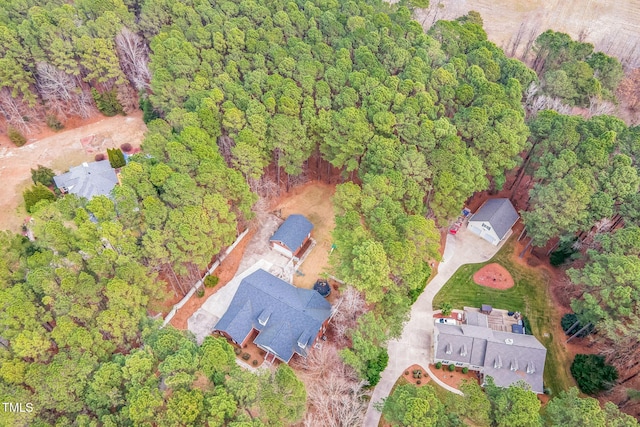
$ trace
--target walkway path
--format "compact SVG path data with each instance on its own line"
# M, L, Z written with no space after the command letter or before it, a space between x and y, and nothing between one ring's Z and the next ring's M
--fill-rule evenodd
M459 230L457 235L447 235L443 258L439 266L437 275L430 281L425 290L413 305L411 309L409 321L405 325L400 339L389 341L388 346L389 361L386 369L382 372L380 381L375 388L365 416L364 427L377 427L379 423L381 414L372 406L377 402L388 396L394 384L406 368L414 364L426 367L432 362L432 338L434 327L432 302L435 296L461 265L484 262L492 258L502 245L496 247L468 231L465 226Z

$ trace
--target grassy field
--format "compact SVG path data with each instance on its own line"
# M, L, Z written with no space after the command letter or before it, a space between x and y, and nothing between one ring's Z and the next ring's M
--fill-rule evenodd
M510 240L490 261L485 263L465 265L460 268L436 296L434 300L434 308L438 310L443 302L450 302L454 308L469 306L478 307L482 304L489 304L497 308L522 312L530 321L533 333L548 350L544 374L544 382L554 395L575 385L569 371L570 361L563 344L563 335L554 340L554 334L559 318L552 304L548 289L549 276L543 268L534 268L517 263L513 258L514 241ZM472 278L473 274L483 266L496 261L508 269L515 281L515 286L506 290L498 290L480 286L474 283Z

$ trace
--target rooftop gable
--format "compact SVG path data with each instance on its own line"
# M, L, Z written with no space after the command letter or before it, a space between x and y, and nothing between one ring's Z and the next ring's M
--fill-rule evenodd
M254 342L262 347L270 349L277 357L286 362L290 360L294 352L306 356L306 347L312 344L318 332L331 313L331 305L320 294L313 290L298 288L260 269L243 279L226 312L216 325L214 329L225 332L237 342L243 342L254 327L260 332ZM304 347L298 345L301 339L306 341L302 343Z
M488 222L495 232L499 239L503 239L511 228L519 218L519 216L509 199L505 198L488 199L469 220L471 222Z
M69 193L89 199L99 195L109 196L111 191L118 182L118 179L108 160L93 162L86 162L81 165L70 168L69 172L54 177L54 182L58 188L64 188Z
M300 248L313 228L313 224L302 215L296 214L291 214L278 229L271 238L269 242L280 242L293 252Z

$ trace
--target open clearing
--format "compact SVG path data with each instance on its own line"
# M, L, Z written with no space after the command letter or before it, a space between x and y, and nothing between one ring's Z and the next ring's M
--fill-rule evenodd
M23 190L32 184L30 169L42 165L51 168L57 173L63 173L70 167L88 161L93 161L97 153L106 152L107 148L118 147L124 143L129 143L134 147L139 147L147 127L142 120L142 112L137 112L126 117L120 116L105 118L98 121L36 140L18 148L4 141L0 146L0 181L4 187L0 195L0 230L18 231L26 215L22 195Z
M416 18L425 28L429 28L435 21L442 19L454 19L473 10L481 14L489 39L511 54L511 46L520 31L521 37L517 44L520 49L547 29L564 32L576 39L582 39L593 44L597 50L617 57L628 67L640 67L640 0L589 0L575 1L553 0L432 0L429 9L416 10Z
M311 289L315 282L328 267L328 260L331 247L331 233L335 226L333 205L331 199L335 191L335 186L314 181L292 190L290 195L286 195L277 207L280 211L283 218L296 213L306 216L314 226L312 237L318 242L298 270L301 274L294 274L294 285Z
M554 308L549 289L550 276L545 269L530 267L517 261L517 246L513 236L493 259L485 263L464 265L458 270L436 296L433 303L435 309L448 301L456 308L467 306L478 307L482 304L490 304L497 308L522 312L530 322L535 336L548 350L544 376L545 386L551 389L554 395L576 384L569 373L570 357L563 344L565 335L555 336L560 317ZM496 262L505 267L514 278L515 284L512 288L504 290L493 289L473 283L473 275L484 266Z

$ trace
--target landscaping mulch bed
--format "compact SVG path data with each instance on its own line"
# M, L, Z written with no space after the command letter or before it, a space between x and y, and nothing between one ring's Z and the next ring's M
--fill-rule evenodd
M415 364L405 370L403 374L403 378L408 382L415 385L420 387L426 385L430 381L430 377L426 372L424 368L419 365ZM414 371L416 373L414 376ZM420 384L417 382L420 381Z

